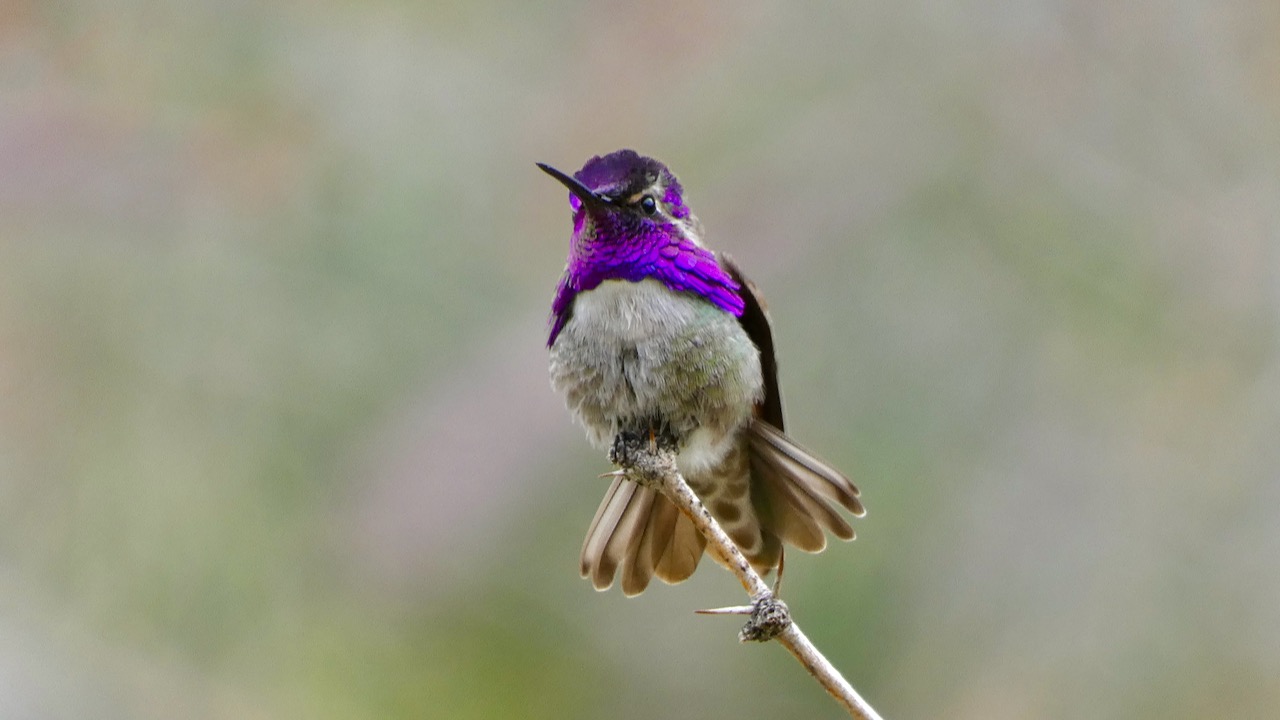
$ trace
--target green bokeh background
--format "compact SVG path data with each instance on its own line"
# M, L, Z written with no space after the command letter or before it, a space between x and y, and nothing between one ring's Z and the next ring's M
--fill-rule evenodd
M463 718L838 717L838 709L780 648L736 645L736 623L689 612L741 600L735 580L709 562L688 584L656 587L637 599L593 592L575 573L579 543L604 487L605 460L588 448L545 379L545 317L570 235L565 192L532 165L541 160L572 170L591 155L631 146L673 166L716 247L733 252L770 297L792 434L855 476L869 509L856 542L789 559L786 597L809 634L886 718L1265 718L1280 704L1280 4L1269 1L1087 2L466 2L10 0L0 6L0 718Z

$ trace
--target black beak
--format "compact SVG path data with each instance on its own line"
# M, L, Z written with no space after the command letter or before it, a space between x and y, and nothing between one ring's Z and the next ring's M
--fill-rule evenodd
M538 167L564 185L589 208L602 208L609 205L609 201L592 191L575 178L560 171L544 163L536 163Z

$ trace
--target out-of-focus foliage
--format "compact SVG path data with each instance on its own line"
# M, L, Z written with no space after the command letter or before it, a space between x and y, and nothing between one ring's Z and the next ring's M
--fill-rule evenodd
M544 318L570 233L565 191L533 168L536 160L572 169L590 156L628 145L667 161L680 176L714 243L752 270L772 302L792 434L856 476L869 509L857 542L789 560L786 596L809 633L887 718L1269 717L1280 701L1280 65L1280 5L1270 1L861 3L137 2L8 0L0 9L0 716L11 718L832 717L836 708L779 648L735 646L733 624L689 611L740 600L735 582L709 562L687 585L654 588L637 600L595 593L575 575L579 542L603 489L604 460L589 450L546 384Z

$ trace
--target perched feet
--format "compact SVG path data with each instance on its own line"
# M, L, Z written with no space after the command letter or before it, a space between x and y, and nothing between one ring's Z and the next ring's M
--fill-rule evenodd
M643 455L653 456L663 451L676 452L678 448L677 440L665 423L649 422L636 429L621 430L616 436L608 454L610 462L622 468L631 468L641 461Z
M622 468L631 468L637 463L640 453L648 450L647 433L642 437L639 433L623 430L615 436L613 444L609 451L608 456L610 462Z
M618 433L608 454L610 462L621 468L627 478L643 486L660 489L664 474L675 471L674 458L679 443L674 436L665 426L647 422L640 430L623 430Z

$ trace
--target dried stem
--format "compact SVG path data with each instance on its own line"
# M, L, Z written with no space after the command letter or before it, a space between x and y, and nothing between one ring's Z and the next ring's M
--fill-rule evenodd
M773 592L715 520L678 471L673 454L664 448L655 452L649 447L632 447L627 454L625 472L629 480L660 490L691 520L716 552L722 556L751 598L752 605L703 611L712 614L750 614L751 618L740 633L740 640L765 641L774 639L783 645L828 692L844 707L851 717L863 720L880 720L880 716L854 689L803 633L791 617L785 603L774 597Z

